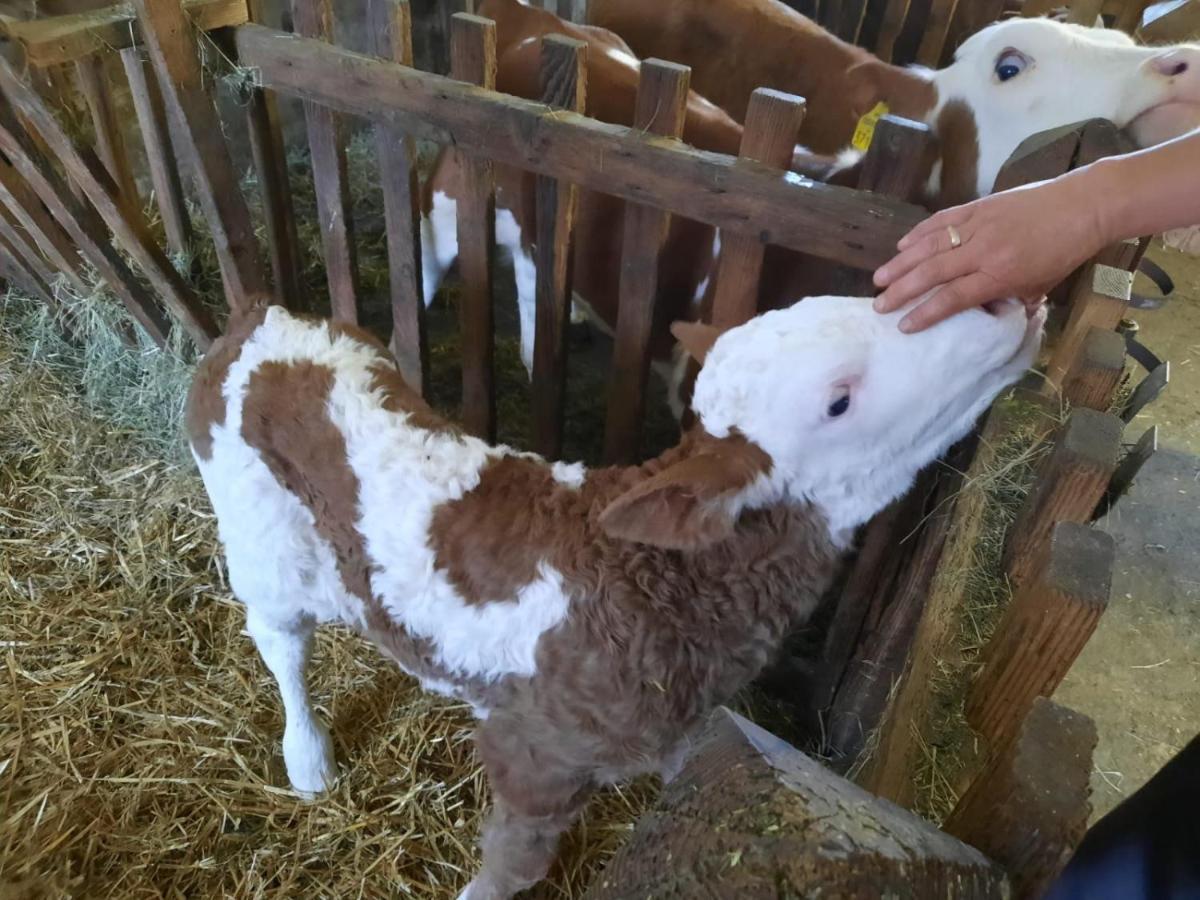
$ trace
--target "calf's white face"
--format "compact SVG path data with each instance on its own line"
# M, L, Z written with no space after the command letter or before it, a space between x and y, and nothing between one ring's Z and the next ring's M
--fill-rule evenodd
M965 434L994 397L1030 367L1040 345L1044 312L1028 317L1024 307L1013 299L991 304L991 311L972 310L953 317L924 332L905 336L896 326L904 311L885 316L874 313L869 298L818 297L763 315L718 337L704 356L703 325L676 326L684 345L705 358L694 393L694 408L704 428L719 438L738 431L762 448L772 459L772 471L763 489L813 501L826 513L835 534L844 534L865 521L908 488L917 472Z
M1142 148L1200 128L1200 44L1142 48L1123 32L1065 24L1045 19L1013 19L993 25L972 36L957 51L953 65L932 74L938 102L931 121L935 122L948 104L958 101L973 113L978 134L979 160L976 188L979 196L990 192L1001 166L1024 139L1040 132L1100 117L1128 130Z

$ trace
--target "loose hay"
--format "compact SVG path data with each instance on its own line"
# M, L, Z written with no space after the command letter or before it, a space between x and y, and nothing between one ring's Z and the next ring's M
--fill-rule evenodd
M278 749L283 720L274 685L242 630L244 617L225 584L208 503L194 470L159 459L140 449L134 431L91 417L77 391L0 332L0 549L0 648L4 655L0 721L0 894L22 897L174 896L447 897L462 887L476 864L474 843L485 802L484 782L473 757L468 710L432 697L348 633L325 629L318 638L312 671L313 700L332 727L342 777L331 797L309 805L289 793ZM579 896L588 877L622 840L651 793L644 785L600 797L564 845L561 863L539 896Z

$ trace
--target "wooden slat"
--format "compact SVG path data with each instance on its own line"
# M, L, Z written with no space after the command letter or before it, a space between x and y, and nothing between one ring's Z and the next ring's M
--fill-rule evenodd
M77 182L112 233L144 273L161 300L201 349L207 349L217 334L216 326L205 309L142 224L127 219L107 173L94 161L79 153L52 113L45 107L40 98L20 78L7 60L0 59L0 85L14 110L24 115L33 123L70 177ZM3 150L11 159L21 144L32 150L27 140L22 141L19 131L7 126ZM149 316L154 303L144 308L139 300L127 295L142 317ZM60 218L60 223L68 228L68 223ZM42 201L50 203L44 195Z
M670 224L670 213L658 208L630 203L625 208L618 309L605 434L605 458L610 463L632 462L638 454L645 403L645 389L650 360L650 342L657 296L659 256ZM690 71L687 67L658 60L648 60L642 64L635 108L634 128L658 136L678 140L684 127Z
M253 225L224 136L213 99L205 88L198 47L187 18L176 0L133 0L164 97L181 127L178 131L182 152L189 163L198 198L213 239L232 311L248 308L256 296L266 293L266 282Z
M944 831L977 848L1007 869L1017 898L1041 897L1059 874L1086 831L1090 811L1090 781L1097 738L1096 726L1088 717L1038 697L1025 718L1015 739L993 758L985 770L976 777L943 826Z
M1037 697L1049 697L1059 685L1095 629L1109 601L1115 548L1112 536L1076 522L1060 522L1045 541L1027 579L1020 585L983 653L984 664L974 682L965 706L967 721L995 747L1002 747L1012 739Z
M1070 315L1048 364L1046 378L1048 391L1056 390L1061 386L1066 375L1074 365L1085 337L1093 327L1114 331L1127 311L1134 276L1130 272L1103 265L1093 265L1078 282L1070 300Z
M567 370L567 327L572 299L572 234L578 193L572 184L540 175L536 181L536 319L532 381L534 449L547 458L555 459L561 456ZM582 113L585 107L586 87L586 44L560 35L548 35L543 39L541 65L542 100L551 107Z
M1102 10L1103 0L1070 0L1066 21L1071 24L1083 25L1089 27L1095 27L1097 20Z
M172 146L166 111L158 81L148 60L144 59L140 48L127 48L120 51L141 133L157 207L160 213L168 246L175 254L184 255L190 250L192 231L174 150Z
M1200 0L1184 0L1174 6L1164 7L1164 11L1157 15L1138 30L1137 37L1142 41L1149 44L1179 43L1193 40L1200 36Z
M720 228L756 234L760 240L860 268L873 269L893 256L896 242L927 214L913 205L795 177L768 178L723 155L698 151L642 132L544 108L543 103L495 94L433 75L363 57L335 47L282 34L248 24L236 30L240 63L258 69L266 86L369 118L392 117L416 137L449 143L468 152L487 153L495 162L570 181L579 187L659 207Z
M43 303L57 316L61 308L56 300L51 286L52 276L48 279L49 272L38 264L36 255L30 260L25 249L21 247L18 235L13 232L9 223L0 218L0 259L5 263L4 270L6 276L29 294Z
M26 181L7 160L0 159L0 200L12 213L21 227L35 239L42 254L67 280L78 293L85 294L90 289L83 278L78 248L45 207Z
M1084 408L1074 410L1056 435L1054 448L1039 468L1036 482L1009 530L1003 562L1011 584L1020 588L1037 565L1054 527L1061 522L1085 522L1089 520L1109 483L1118 461L1123 424L1116 416Z
M739 153L740 160L778 170L786 170L793 155L797 135L806 113L803 99L782 92L760 87L751 96ZM735 233L723 233L711 318L712 323L723 328L732 327L748 320L757 312L757 298L765 247L753 236Z
M894 56L896 43L902 33L909 8L911 0L887 0L875 51L879 58L886 62L891 62Z
M142 216L141 203L120 124L113 103L115 92L104 66L105 54L95 54L76 61L75 66L78 87L88 106L92 120L97 153L116 185L127 216L136 219Z
M33 237L21 227L10 209L0 203L0 231L4 236L12 250L14 258L28 271L33 275L44 288L54 306L59 305L53 302L54 290L57 274L47 264L41 255Z
M353 233L352 207L349 186L342 117L331 108L306 100L304 107L319 220L333 319L353 323L358 321L357 298L358 270ZM298 35L328 42L332 36L332 13L330 0L293 0L294 26Z
M917 63L933 68L937 68L941 60L953 17L959 0L932 0L917 54Z
M1120 11L1115 18L1113 27L1132 35L1140 28L1145 9L1150 5L1151 0L1121 0Z
M1092 327L1085 338L1081 353L1077 356L1073 367L1066 377L1063 388L1063 399L1073 407L1084 407L1104 412L1110 409L1125 366L1125 339L1114 331Z
M101 9L74 15L7 23L7 35L21 45L28 65L40 67L72 62L97 52L123 49L141 43L141 35L135 12L127 2ZM196 29L207 31L244 24L247 20L245 0L183 0L183 8Z
M472 433L491 442L495 437L494 320L493 296L495 249L495 207L493 166L490 160L464 155L461 160L464 188L457 209L458 260L463 286L460 308L463 367L462 413L464 425ZM451 25L451 71L457 80L490 89L494 88L496 73L496 30L494 22L464 13L454 15Z
M428 379L428 349L426 341L420 233L420 215L415 146L410 136L392 125L381 123L374 126L386 225L393 327L391 349L408 384L422 394ZM413 65L411 12L408 0L371 0L368 8L374 54L409 67Z
M40 155L23 135L10 110L0 105L0 151L6 155L15 169L45 205L74 242L80 252L156 344L165 347L170 324L149 292L145 290L119 254L112 246L102 224L91 210L78 201L65 181ZM212 336L201 333L198 343L205 350L211 342ZM7 65L0 59L0 66Z

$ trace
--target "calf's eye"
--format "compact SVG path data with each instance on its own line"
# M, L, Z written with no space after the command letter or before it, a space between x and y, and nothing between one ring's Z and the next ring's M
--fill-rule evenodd
M999 81L1005 82L1019 75L1028 65L1026 58L1021 54L1012 50L1007 50L998 57L994 70Z
M850 394L846 393L832 402L828 408L827 413L830 418L835 418L841 416L849 409L850 403Z

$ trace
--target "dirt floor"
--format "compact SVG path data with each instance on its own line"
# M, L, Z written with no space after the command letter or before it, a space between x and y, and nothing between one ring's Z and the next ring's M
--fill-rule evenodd
M1134 442L1152 425L1159 425L1160 452L1143 472L1134 488L1101 524L1117 539L1118 557L1110 605L1098 629L1054 699L1093 717L1100 732L1092 783L1094 815L1100 816L1138 788L1200 731L1200 457L1200 269L1200 260L1156 247L1151 256L1176 280L1176 292L1161 310L1136 310L1132 316L1140 326L1139 340L1171 364L1171 381L1165 393L1129 425L1125 441Z

